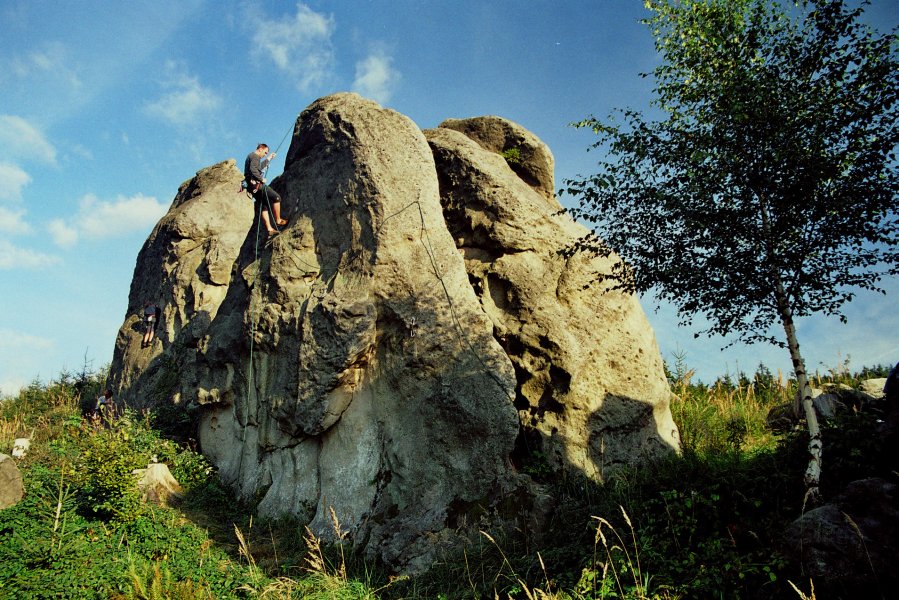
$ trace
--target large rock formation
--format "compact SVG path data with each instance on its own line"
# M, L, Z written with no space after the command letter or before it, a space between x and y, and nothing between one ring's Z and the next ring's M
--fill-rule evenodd
M618 293L602 293L590 285L597 272L610 269L611 261L592 260L581 255L563 258L558 251L585 234L586 230L566 216L552 193L553 158L546 145L521 126L493 117L449 121L425 133L434 153L447 225L464 257L471 282L493 326L495 335L513 363L517 373L516 404L523 429L516 458L524 462L537 455L554 471L568 467L599 481L604 472L679 445L667 400L669 391L655 339L635 296ZM522 163L507 164L501 154L521 157Z
M181 185L170 209L153 230L138 255L125 321L118 334L111 370L111 389L116 391L116 399L138 409L180 398L179 391L195 385L190 369L202 338L208 337L208 329L226 295L238 252L253 221L252 203L242 194L237 194L242 176L233 159L202 170ZM157 302L163 310L155 342L148 350L141 347L143 306L146 301Z
M316 101L300 115L282 176L274 181L290 223L283 232L266 242L244 197L236 194L241 177L231 161L203 170L182 186L168 215L162 219L139 255L126 319L117 341L111 378L119 399L142 406L166 401L197 415L201 448L244 498L259 498L262 515L294 514L325 538L331 536L331 510L359 544L397 569L423 569L439 542L451 542L460 526L493 507L527 516L533 483L526 474L565 469L600 480L607 470L678 449L661 362L649 325L634 297L583 289L601 263L581 258L563 259L556 251L584 231L561 214L552 194L552 156L547 147L523 128L496 117L449 122L424 134L410 119L353 94L336 94ZM147 298L166 303L158 343L150 350L139 350L138 309ZM516 149L514 171L499 152Z

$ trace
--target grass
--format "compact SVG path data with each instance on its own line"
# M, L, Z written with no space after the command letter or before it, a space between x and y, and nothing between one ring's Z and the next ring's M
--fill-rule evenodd
M675 395L671 411L682 432L683 452L638 470L620 470L601 484L574 477L549 479L555 504L540 532L491 528L488 518L455 553L442 555L425 577L397 577L351 551L353 544L332 514L336 543L327 547L296 521L254 521L253 507L239 504L219 481L214 469L202 456L160 434L160 415L126 412L105 424L85 417L84 410L100 392L103 373L64 374L49 384L34 383L0 404L0 443L9 448L14 438L33 435L30 454L19 463L28 494L17 506L0 511L0 598L365 598L521 598L534 599L815 598L815 587L779 550L778 533L802 512L804 442L802 428L775 434L764 424L771 409L790 402L795 383L762 367L752 377L722 378L708 386L697 381L681 359L668 376ZM821 487L831 493L855 478L890 475L889 459L880 459L875 414L849 411L837 421L825 423L827 466ZM131 469L145 466L153 457L169 466L186 491L176 507L144 505L136 496ZM857 377L840 370L817 379L857 386ZM865 369L865 377L885 376L884 367ZM819 583L817 594L829 597Z

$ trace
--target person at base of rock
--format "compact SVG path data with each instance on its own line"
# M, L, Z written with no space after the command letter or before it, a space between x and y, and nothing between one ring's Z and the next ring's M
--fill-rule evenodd
M147 301L144 305L143 319L144 329L144 335L142 341L141 348L145 348L151 346L154 338L156 328L160 319L161 311L160 307L152 301Z
M246 157L244 173L247 189L253 196L257 210L260 214L270 236L278 231L276 227L287 225L287 221L281 218L280 208L281 198L277 192L266 184L263 172L276 155L273 153L267 156L269 148L266 144L260 142L255 150ZM269 210L273 211L273 215L269 215ZM274 218L274 225L270 219Z
M111 390L107 388L104 391L102 395L98 397L94 411L94 415L98 418L104 421L108 421L113 415L114 411L114 407Z

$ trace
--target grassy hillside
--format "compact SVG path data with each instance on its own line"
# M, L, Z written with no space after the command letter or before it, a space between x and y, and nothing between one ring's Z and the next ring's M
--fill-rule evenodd
M124 413L106 422L85 416L100 392L102 373L63 374L51 384L34 384L0 403L0 451L9 452L14 438L34 434L30 454L18 462L27 489L24 501L0 513L0 598L767 598L811 596L810 581L780 553L780 532L802 512L805 441L800 427L775 434L764 425L769 410L790 400L794 384L761 368L751 377L724 378L709 386L694 381L686 365L679 361L669 375L676 398L671 409L682 433L683 454L639 471L620 472L601 485L545 473L536 474L558 497L540 536L535 532L478 531L459 555L445 557L426 578L394 578L351 552L352 543L325 549L297 523L255 521L252 507L239 504L219 482L213 467L187 444L178 444L159 433L174 431L170 415ZM851 480L872 475L892 476L874 433L877 412L849 411L825 425L826 457L822 490L829 495ZM167 464L186 492L176 507L159 507L140 502L131 471L153 460ZM886 368L874 368L860 374L832 373L817 382L836 381L853 386L862 377L886 376Z

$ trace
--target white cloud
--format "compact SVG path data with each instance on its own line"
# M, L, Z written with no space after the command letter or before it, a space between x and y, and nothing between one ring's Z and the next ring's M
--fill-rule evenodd
M362 95L373 99L382 104L387 103L391 98L394 86L400 78L400 74L391 67L392 58L381 52L375 52L356 64L355 79L353 83L353 89Z
M173 62L169 62L166 67L169 74L163 85L167 90L159 99L146 105L145 110L147 114L165 121L177 126L194 126L207 115L219 109L222 104L222 99L212 90L201 85L198 78L187 74L182 66Z
M7 379L0 382L0 398L13 397L17 396L20 391L28 385L28 382L21 378L17 378L13 379Z
M25 212L24 210L11 210L0 206L0 232L16 234L26 234L31 232L31 228L23 219Z
M36 268L41 268L60 263L59 257L21 248L15 246L7 240L0 239L0 269L4 269L9 270L19 268L29 269Z
M54 343L52 340L29 334L6 329L0 329L0 349L14 349L27 352L34 351L41 351L53 349Z
M35 159L48 164L56 165L56 149L45 137L43 133L23 118L13 115L0 115L0 145L7 157L14 156L21 160Z
M159 202L153 197L149 197L139 194L129 197L120 196L110 201L98 199L94 194L87 194L80 200L78 214L67 220L59 219L53 220L48 227L54 243L63 248L70 248L83 238L103 238L120 237L152 228L167 211L169 206Z
M70 148L70 152L77 157L87 160L93 160L94 158L93 152L88 148L81 144L77 143Z
M252 44L254 55L261 60L273 62L278 69L290 77L301 92L308 92L314 85L323 83L330 75L334 60L331 37L335 29L335 23L333 17L317 13L304 4L298 4L296 14L291 18L269 20L253 16L250 20L254 33Z
M128 198L120 196L113 201L101 201L92 195L85 196L82 200L77 221L80 232L88 236L97 236L108 237L112 235L124 235L150 228L167 212L168 206L159 202L155 198L138 194Z
M68 53L64 45L59 42L51 42L38 49L24 56L15 56L10 61L10 72L21 79L44 75L51 77L55 80L64 83L69 89L82 87L82 83L68 62Z
M56 245L65 248L69 248L75 245L78 240L78 230L70 226L62 219L55 219L49 223L48 230Z
M0 194L0 200L19 200L21 197L21 191L27 184L31 182L31 178L22 168L17 165L5 162L0 162Z
M6 329L0 329L0 360L7 367L8 371L20 371L24 357L43 356L56 349L56 343L52 340L27 333ZM4 374L4 379L0 381L0 397L15 396L23 388L32 383L17 375Z

